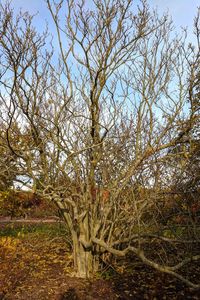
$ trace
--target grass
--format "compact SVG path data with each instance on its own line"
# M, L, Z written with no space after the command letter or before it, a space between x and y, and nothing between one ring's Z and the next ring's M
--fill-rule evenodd
M65 225L61 223L48 224L44 224L41 223L37 224L16 224L9 224L0 229L0 237L4 237L8 236L13 237L17 237L21 234L26 235L32 234L37 235L44 235L49 237L50 238L69 235L68 234L68 233Z

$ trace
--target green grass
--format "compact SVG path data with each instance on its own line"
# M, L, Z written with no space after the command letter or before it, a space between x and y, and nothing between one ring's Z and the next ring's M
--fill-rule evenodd
M0 237L7 236L14 237L18 237L19 233L23 233L23 235L27 235L34 234L43 235L51 237L64 236L67 234L67 230L64 224L60 223L59 224L55 223L51 224L24 224L26 225L19 224L13 225L15 224L9 224L4 227L0 229Z

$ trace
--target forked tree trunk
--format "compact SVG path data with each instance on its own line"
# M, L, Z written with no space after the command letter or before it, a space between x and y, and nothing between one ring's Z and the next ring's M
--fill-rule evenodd
M85 278L89 278L93 276L97 272L99 265L99 258L93 250L93 246L89 243L90 238L89 237L90 227L88 218L87 214L80 223L74 226L73 222L70 216L66 210L63 202L56 198L56 203L63 215L65 222L67 223L71 233L73 245L73 255L74 267L77 277Z
M73 254L74 266L76 274L77 277L84 278L90 278L98 271L99 261L98 257L94 255L92 249L85 249L84 247L77 237L75 233L73 236Z

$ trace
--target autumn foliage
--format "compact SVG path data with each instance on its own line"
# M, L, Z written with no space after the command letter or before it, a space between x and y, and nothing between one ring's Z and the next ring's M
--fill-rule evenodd
M57 211L55 207L52 203L49 203L46 199L31 191L7 190L9 191L6 191L0 192L0 215L5 216L10 216L11 218L18 217L26 218L27 217L43 217L51 215L56 215Z

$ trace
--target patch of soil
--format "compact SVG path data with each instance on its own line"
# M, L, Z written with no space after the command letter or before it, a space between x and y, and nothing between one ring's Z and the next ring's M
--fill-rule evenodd
M54 237L43 234L34 232L24 236L19 234L17 237L2 237L0 248L0 300L15 300L74 300L117 300L141 299L160 300L169 299L171 300L200 299L200 292L191 290L179 281L169 276L160 273L142 264L138 259L132 258L131 265L132 263L131 271L127 269L123 274L113 275L107 280L101 278L89 281L72 277L73 270L72 265L72 257L66 246L66 242L62 237L56 236ZM194 278L196 282L200 281L200 265L196 264L193 270Z

